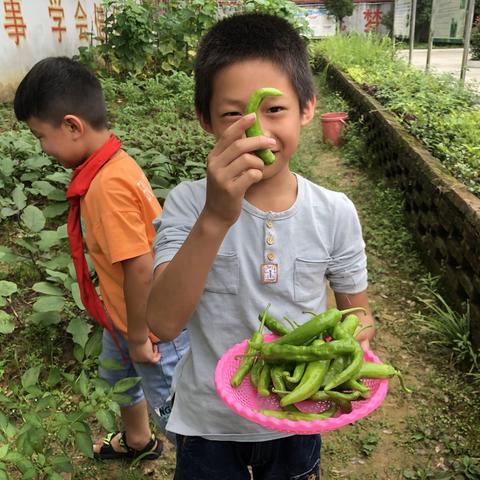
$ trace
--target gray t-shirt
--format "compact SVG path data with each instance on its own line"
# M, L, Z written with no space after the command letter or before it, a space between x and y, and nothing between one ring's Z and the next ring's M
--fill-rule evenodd
M287 316L302 324L310 317L302 311L322 312L327 308L326 285L327 279L334 291L354 294L367 288L366 258L360 225L354 205L344 194L327 190L297 175L298 191L296 202L288 210L281 212L263 212L244 199L240 217L228 232L222 243L208 277L199 305L187 324L191 348L177 366L174 381L175 399L167 429L183 435L198 436L213 440L262 441L288 436L290 434L268 430L237 415L218 397L214 386L214 372L216 364L223 353L233 345L249 338L259 325L257 315L270 303L270 313L280 319ZM162 215L155 220L157 232L154 244L155 260L154 267L171 260L182 245L205 205L206 180L194 182L184 182L171 191L165 203ZM277 264L277 283L262 283L261 264Z

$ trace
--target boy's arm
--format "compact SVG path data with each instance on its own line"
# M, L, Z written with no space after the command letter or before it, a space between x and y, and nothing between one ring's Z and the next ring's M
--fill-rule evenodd
M127 312L127 319L128 343L130 356L133 361L141 363L155 363L159 361L160 357L160 353L155 345L153 345L149 337L149 329L145 319L147 301L152 279L152 269L153 261L152 254L148 253L143 255L122 261L121 263L124 275L124 283L123 287Z
M370 326L358 335L357 339L361 344L364 349L369 349L369 342L373 339L375 332L374 320L369 306L367 290L354 294L349 294L334 292L336 301L337 308L340 310L348 309L354 307L363 307L366 311L366 313L360 312L354 312L359 317L362 327Z
M239 217L245 192L253 184L261 180L264 164L257 156L249 153L259 149L272 148L272 140L265 137L255 137L245 138L245 129L252 125L256 115L249 115L241 118L224 131L208 158L207 167L207 188L205 205L195 224L181 247L170 262L163 263L156 269L147 307L147 322L153 332L160 338L165 341L174 339L186 325L198 304L204 289L208 274L226 233Z

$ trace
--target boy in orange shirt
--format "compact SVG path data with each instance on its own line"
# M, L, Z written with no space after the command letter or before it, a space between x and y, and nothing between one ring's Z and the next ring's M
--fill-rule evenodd
M27 74L18 87L14 103L14 108L17 119L26 122L34 135L39 139L44 152L52 156L64 167L75 169L67 194L71 205L68 220L69 239L83 303L90 314L104 327L101 359L114 359L123 366L121 370L100 369L100 375L112 384L125 377L141 376L141 382L126 392L131 398L130 403L120 405L124 431L111 433L94 445L95 456L100 459L129 458L156 459L162 452L162 443L150 430L147 403L155 422L164 432L171 406L168 399L174 367L188 347L188 338L185 330L171 342L160 342L148 329L145 319L146 302L150 287L153 261L151 247L154 235L153 219L161 213L161 208L141 168L121 147L121 143L107 128L106 109L100 82L80 64L65 57L51 57L38 62ZM93 264L98 275L104 308L91 281L83 249L82 229Z

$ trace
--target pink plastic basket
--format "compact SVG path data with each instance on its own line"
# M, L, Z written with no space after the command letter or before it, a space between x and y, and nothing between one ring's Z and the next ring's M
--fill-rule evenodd
M263 397L258 394L255 387L251 383L248 375L238 388L231 387L230 381L242 359L236 357L244 353L247 347L248 339L232 347L223 354L216 366L214 380L218 395L233 411L251 421L269 429L296 434L315 434L334 430L356 421L368 415L382 403L388 391L388 379L364 379L364 383L370 388L371 394L369 399L352 401L352 412L348 413L337 412L334 416L324 420L304 421L294 421L286 419L279 419L261 414L258 409L281 409L277 396L273 394L267 397ZM302 411L320 413L328 408L329 402L304 401L295 405ZM372 351L365 351L365 361L380 362L378 358ZM278 337L272 334L264 335L265 342L271 341Z

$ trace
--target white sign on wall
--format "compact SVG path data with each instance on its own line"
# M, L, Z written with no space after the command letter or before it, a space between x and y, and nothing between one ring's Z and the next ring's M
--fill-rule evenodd
M105 20L105 14L100 0L0 0L0 100L11 99L18 84L28 70L38 61L48 56L58 56L63 55L71 57L77 53L80 46L88 46L92 38L101 35Z
M313 38L319 38L334 35L336 32L336 18L328 14L326 8L322 6L302 8L305 14L309 26L313 33Z
M355 3L354 10L352 16L345 18L342 23L341 28L342 31L351 32L377 32L381 34L388 34L387 29L381 23L383 16L391 10L393 4L384 2L380 2L376 3Z
M432 11L432 20L433 36L434 40L451 41L463 41L464 30L466 17L467 0L434 0Z
M394 37L410 38L410 25L412 0L395 0L394 11Z
M381 23L382 17L391 10L393 2L384 2L355 3L352 16L346 17L342 20L339 30L347 32L367 32L374 31L383 34L388 34L387 30ZM336 34L336 20L334 16L329 15L325 7L321 5L313 7L301 7L305 13L308 23L313 32L313 37L318 38L330 36Z

